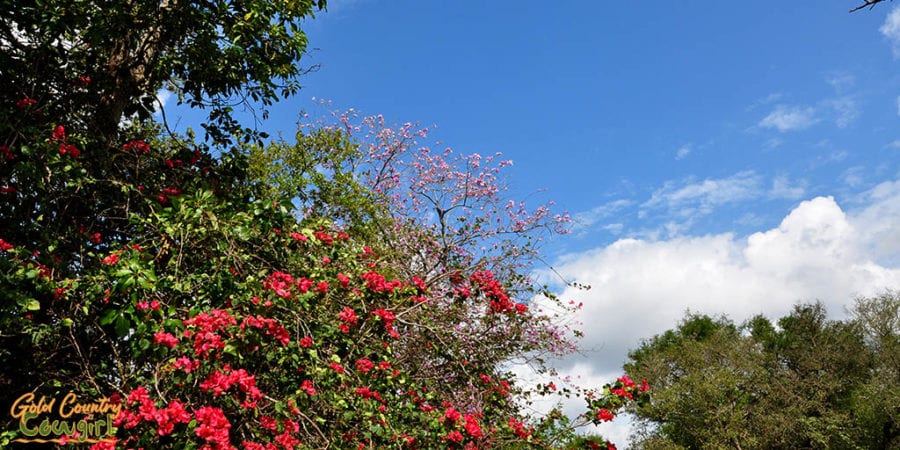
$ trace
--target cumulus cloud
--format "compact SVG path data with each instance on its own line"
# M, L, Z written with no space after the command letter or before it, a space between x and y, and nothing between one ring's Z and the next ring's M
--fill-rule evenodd
M782 132L804 129L819 121L815 118L816 111L814 107L805 107L778 105L775 109L760 121L758 125L763 128L772 128Z
M879 30L888 40L891 43L894 57L900 57L900 7L895 7L888 15L885 21Z
M728 233L699 236L683 236L665 240L621 239L609 245L565 257L554 266L563 277L592 287L588 290L566 288L559 294L562 299L585 303L578 319L587 325L582 343L586 353L559 363L560 374L581 375L582 379L603 384L620 372L628 350L637 347L641 341L675 326L687 310L712 315L725 314L738 323L759 313L774 319L783 316L799 301L821 300L834 318L842 316L846 305L856 296L877 294L887 288L900 289L900 203L900 181L881 184L860 196L852 209L844 209L831 197L818 197L799 203L776 227L741 237ZM574 402L569 406L575 413L580 405ZM628 433L627 424L616 433Z

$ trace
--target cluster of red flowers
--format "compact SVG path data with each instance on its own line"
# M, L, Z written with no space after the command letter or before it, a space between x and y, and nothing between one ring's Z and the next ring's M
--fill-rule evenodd
M384 276L374 271L370 271L365 273L361 276L366 283L366 287L373 292L384 292L390 294L394 292L395 290L403 287L403 283L398 280L387 281Z
M150 147L148 143L142 140L137 141L133 140L123 144L123 150L127 152L133 152L137 154L145 154L150 151Z
M115 265L119 261L119 257L117 253L112 253L102 259L102 263L105 265Z
M192 318L183 321L184 325L190 328L196 328L196 330L192 329L184 331L184 337L189 338L194 337L194 347L196 356L203 357L208 356L212 350L225 348L225 344L218 332L227 326L236 324L236 320L231 314L224 310L214 309L208 313L202 312Z
M273 336L280 341L282 345L287 346L290 342L290 336L286 328L279 323L277 319L258 316L250 316L244 318L240 326L241 330L248 326L259 329L263 329L267 335Z
M615 416L612 412L605 408L600 408L597 412L597 419L605 422L613 420Z
M171 187L166 187L161 190L157 196L157 200L162 204L167 204L170 197L180 196L183 192L177 188Z
M214 396L218 396L227 391L235 384L245 396L241 404L245 408L254 408L263 395L256 385L256 381L254 376L250 374L244 369L232 370L230 366L226 364L221 371L215 371L205 380L200 384L200 388L206 392L212 392Z
M374 391L367 387L360 387L355 389L355 394L365 399L374 399L378 401L383 401L382 397L378 392Z
M184 405L179 400L172 400L166 408L158 409L143 386L139 386L130 393L126 403L126 407L138 406L137 412L127 409L122 409L114 421L114 426L120 426L124 423L125 429L133 428L142 422L156 422L157 432L161 437L172 433L176 424L181 423L190 423L191 415L184 409Z
M609 390L611 393L625 399L633 399L635 394L639 392L643 393L649 391L649 386L646 379L642 380L642 385L638 388L632 379L626 375L621 376L623 377L618 378L615 386Z
M175 336L169 333L163 331L159 331L154 334L154 343L158 345L164 346L169 348L173 348L177 346L180 340Z
M160 309L161 305L158 300L155 299L149 302L147 301L140 301L136 304L136 308L141 311L145 311L150 310L156 311Z
M0 239L0 251L9 251L13 249L15 247L2 239Z
M512 301L506 292L501 282L495 279L491 271L486 270L484 271L476 271L470 277L471 282L484 294L489 303L489 313L510 313L515 312L519 314L524 314L527 310L527 306L523 304Z
M198 425L194 431L197 436L205 440L210 444L209 448L213 450L230 450L234 448L230 443L229 436L231 425L220 408L205 406L197 410L195 414Z
M22 109L26 109L36 104L36 100L35 99L26 97L26 98L19 99L16 103L17 108Z
M514 434L520 438L525 439L529 437L533 430L533 426L526 430L524 422L518 420L514 417L509 417L509 427L513 430Z
M382 308L379 308L372 312L372 315L379 317L383 322L385 330L391 337L395 338L399 338L399 334L393 326L393 323L396 318L395 314L393 312L386 310Z
M317 283L310 279L303 277L295 279L292 275L282 272L276 271L269 275L263 283L263 288L273 292L280 297L288 299L292 297L291 289L295 286L299 293L306 293L312 290L319 293L326 293L328 289L328 284L325 280Z
M62 155L68 155L67 154L73 158L78 158L81 153L79 149L73 145L68 143L65 128L61 125L57 125L52 133L50 143L54 142L59 144L59 154Z
M357 360L355 364L358 371L366 373L374 368L374 363L368 359L362 358Z
M344 307L338 316L339 320L342 322L339 326L339 329L344 333L349 333L351 325L356 325L358 322L358 320L354 310L349 307Z

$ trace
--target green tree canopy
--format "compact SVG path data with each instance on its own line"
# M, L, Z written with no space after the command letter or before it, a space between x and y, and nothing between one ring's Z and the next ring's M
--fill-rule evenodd
M819 303L797 305L791 313L774 323L759 315L738 328L726 318L715 319L700 315L688 315L679 326L647 341L629 354L626 370L632 376L645 378L655 387L653 401L635 411L645 427L636 444L640 448L894 448L900 443L896 367L898 334L897 309L900 299L895 293L889 292L877 297L857 299L851 320L827 320L825 308Z

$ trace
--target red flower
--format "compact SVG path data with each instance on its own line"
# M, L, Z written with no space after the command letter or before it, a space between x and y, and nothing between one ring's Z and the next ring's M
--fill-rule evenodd
M597 413L597 419L605 422L610 421L614 419L614 414L608 410L604 408L601 408Z
M231 425L220 408L206 406L199 409L195 415L198 425L194 431L196 435L214 444L218 448L232 448L229 443L229 432Z
M636 386L635 385L634 381L630 379L631 378L626 375L621 376L623 377L618 378L618 380L623 386L627 388L632 387Z
M464 417L464 427L467 433L474 438L478 439L483 436L482 431L478 423L476 418L471 414L466 414Z
M123 151L132 151L138 154L147 154L150 150L150 146L144 141L136 141L132 140L123 145Z
M13 249L15 247L2 239L0 239L0 251L9 251Z
M461 415L456 409L452 407L449 407L445 410L444 417L448 420L455 423L461 418Z
M312 396L316 394L316 391L311 381L307 380L304 380L301 384L301 389L305 391L308 395Z
M102 263L106 265L114 265L118 262L119 258L117 254L113 253L107 256L108 257L103 258Z
M170 348L174 348L179 343L179 339L173 335L165 332L160 331L154 334L154 340L156 344L166 346Z
M458 431L452 431L446 435L446 439L457 443L461 442L463 439L463 435Z
M332 369L338 373L341 374L345 373L344 369L339 363L335 362L331 362L329 365L331 369Z
M200 361L195 361L185 356L181 356L175 361L173 365L175 369L182 369L185 373L189 373L200 366Z
M374 368L374 363L366 358L356 360L356 366L357 370L364 373L368 372Z
M327 233L323 231L316 231L314 234L315 238L324 244L328 246L330 246L333 242L333 237Z
M54 129L54 130L51 136L53 140L61 142L66 140L65 129L62 125L57 125Z
M21 109L25 109L35 104L36 104L36 100L31 98L26 97L26 98L19 99L16 103L17 108Z
M351 325L356 325L358 320L356 316L355 312L352 308L348 307L344 307L339 314L339 319L346 324Z
M267 416L261 416L260 419L260 425L264 428L273 431L277 430L277 423L275 419L271 417Z
M161 437L172 433L175 424L182 423L189 423L191 420L191 416L184 408L183 404L176 400L172 400L167 408L159 410L156 416L156 420L158 424L157 432Z
M61 155L69 154L73 158L78 158L80 155L80 150L73 145L69 144L60 144L59 151Z
M313 340L310 336L306 336L299 340L299 345L304 348L310 348L313 344Z

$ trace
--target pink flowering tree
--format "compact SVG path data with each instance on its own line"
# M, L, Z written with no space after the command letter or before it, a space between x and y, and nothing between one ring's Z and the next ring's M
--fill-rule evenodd
M545 358L569 353L576 348L572 339L578 332L567 327L576 306L557 301L547 290L534 285L527 276L537 257L541 241L550 234L567 232L568 215L551 213L552 203L532 205L510 198L504 172L512 163L499 155L459 154L448 148L436 151L426 144L429 131L409 123L390 128L381 116L360 117L352 111L328 114L326 118L300 128L294 143L281 142L251 150L251 174L269 186L272 194L294 198L300 217L332 217L377 242L377 259L400 277L420 280L441 313L410 311L401 318L416 327L399 348L415 375L427 378L440 377L450 381L466 378L469 371L493 372L507 363L532 363L542 372ZM493 320L493 311L517 310L523 320ZM526 314L535 295L543 295L547 310ZM471 396L465 385L454 384L460 390L454 394L457 400ZM473 299L488 299L495 308L486 312ZM435 342L423 348L419 342Z

